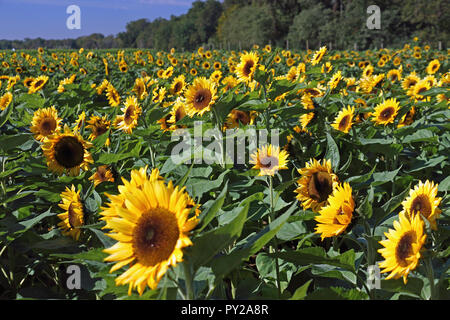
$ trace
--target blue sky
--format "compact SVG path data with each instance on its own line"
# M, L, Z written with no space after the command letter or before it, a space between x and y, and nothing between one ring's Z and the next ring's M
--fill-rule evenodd
M194 0L0 0L0 39L6 39L10 40L40 37L46 39L55 39L74 38L95 33L101 33L105 35L115 35L120 32L124 31L127 23L134 20L145 18L151 21L156 18L161 17L169 19L171 15L178 15L186 13ZM80 7L81 13L81 30L69 30L66 26L66 22L70 15L65 12L69 5L76 5Z

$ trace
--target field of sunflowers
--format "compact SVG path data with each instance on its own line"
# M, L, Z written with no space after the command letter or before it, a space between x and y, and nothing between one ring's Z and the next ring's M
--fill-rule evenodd
M401 48L360 51L329 51L326 46L314 51L285 50L268 45L238 52L200 48L195 52L158 52L151 50L34 50L0 51L0 299L292 299L384 299L450 299L450 168L449 51L438 51L415 40ZM176 131L193 132L201 122L200 134L213 129L221 139L219 144L234 138L223 133L245 129L266 130L270 137L277 128L279 144L260 144L239 163L225 152L217 161L193 161L203 149L195 149L183 163L175 162L171 153L180 141L174 137ZM212 143L204 138L199 147Z

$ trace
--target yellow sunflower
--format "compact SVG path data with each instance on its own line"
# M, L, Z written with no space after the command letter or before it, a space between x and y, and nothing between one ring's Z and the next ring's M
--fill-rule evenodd
M173 81L170 88L170 92L172 95L176 95L181 93L184 89L186 84L185 80L185 76L182 74L181 74L173 80Z
M148 94L146 88L145 82L143 78L137 78L136 77L134 86L132 90L136 95L139 100L143 100Z
M202 116L205 112L210 111L212 106L215 102L218 97L216 95L217 90L214 81L209 80L204 77L200 77L195 79L192 85L190 85L185 94L186 106L186 110L191 118L196 114Z
M414 216L418 216L423 217L429 222L432 229L437 231L437 226L436 219L440 216L441 211L438 207L442 199L439 197L437 197L437 193L438 185L431 181L431 182L427 180L424 184L421 180L414 188L410 190L409 196L402 202L403 210L406 214L407 217L411 219Z
M114 177L112 171L105 165L98 167L95 173L91 176L89 178L94 184L94 186L96 186L103 182L107 181L114 182Z
M330 125L337 130L341 131L345 133L348 133L351 128L352 127L355 108L348 105L346 109L345 106L339 113L335 119L334 123Z
M228 116L227 120L225 124L225 127L229 129L238 127L241 125L252 125L256 116L256 112L252 111L249 112L241 110L233 109Z
M339 183L337 175L333 173L330 160L323 159L321 163L315 159L312 159L308 162L307 162L304 168L297 170L301 174L301 178L297 182L299 186L295 191L297 194L296 198L298 199L305 210L309 208L315 212L319 212L321 208L327 204L329 196L332 194L333 190Z
M326 54L327 50L326 46L322 46L318 51L316 51L311 61L311 65L317 65L322 59L325 54Z
M259 59L258 55L254 52L252 52L245 54L241 55L240 59L240 63L237 66L235 71L238 79L240 82L244 82L248 83L253 81L253 77L255 70L256 70Z
M385 100L381 103L376 106L372 115L373 116L372 121L373 121L378 125L386 125L390 123L393 123L395 118L398 113L399 109L399 102L397 102L395 98L390 98L392 99Z
M28 92L30 94L34 93L42 89L44 86L48 81L49 77L47 76L40 76L36 78L35 78L33 82L32 82Z
M330 87L330 91L331 90L335 89L338 85L342 77L341 71L339 71L334 74L333 75L327 85Z
M120 104L121 98L118 92L111 83L108 83L107 87L106 88L107 92L106 95L108 99L110 105L114 107L114 106L118 106Z
M50 107L36 110L34 113L31 125L30 130L34 135L35 139L39 141L43 141L46 137L60 131L61 127L60 126L62 119L58 117L58 113L54 106Z
M410 110L405 114L399 122L397 127L400 128L413 123L413 119L415 114L415 108L413 105Z
M407 283L407 277L410 271L414 270L418 265L421 254L421 250L426 239L426 234L424 234L424 223L418 215L413 216L409 221L404 212L399 213L399 221L394 221L394 228L385 233L387 239L379 242L384 248L378 250L385 260L379 263L380 268L385 268L381 272L383 273L390 272L390 275L386 279L394 278L395 279L402 277L405 284Z
M93 163L93 159L87 149L93 145L89 142L86 142L77 131L72 132L68 126L66 125L63 133L56 133L45 138L41 147L47 160L47 165L49 169L61 175L65 172L70 175L75 176L79 174L80 168L86 171L89 169L89 163Z
M287 164L288 160L287 159L289 155L285 150L280 151L280 146L272 146L270 144L257 149L250 157L250 163L255 165L251 169L259 169L260 171L258 175L261 176L268 175L272 176L279 170L284 169L288 169Z
M109 272L113 272L125 266L130 265L128 269L115 279L116 285L129 285L129 296L134 288L141 296L147 286L154 290L170 266L174 266L178 263L183 261L183 248L193 245L187 234L197 225L197 217L193 220L189 219L192 203L188 194L178 186L174 187L171 181L166 185L163 180L153 180L146 175L140 178L139 186L133 183L128 183L123 186L119 187L120 196L108 196L110 200L109 207L101 213L112 231L107 235L118 241L114 246L103 250L110 255L104 261L116 262ZM107 211L113 211L113 216Z
M132 96L126 98L125 106L121 110L123 114L117 116L114 122L115 127L131 135L133 129L137 126L138 119L142 111L141 107L139 105L136 97Z
M409 92L408 94L412 96L414 99L422 101L422 100L426 100L427 97L423 96L422 93L431 89L431 87L430 83L427 79L423 79L419 81L414 85L414 87Z
M56 216L62 221L58 223L59 228L62 229L62 234L66 236L71 236L74 240L78 240L82 231L79 227L84 225L84 215L83 204L80 197L80 190L76 191L75 187L73 184L70 189L66 187L65 191L60 194L62 201L63 202L57 205L64 210L66 211Z
M352 196L352 189L348 183L344 183L343 185L339 185L334 189L332 193L328 198L328 205L321 208L319 215L315 219L318 223L314 232L321 234L321 239L336 236L344 232L352 220L355 203Z
M91 141L98 137L99 136L105 133L109 130L111 122L107 120L107 116L103 116L102 118L97 116L91 116L87 123L86 129L90 129L91 131L89 138ZM109 146L110 142L109 138L108 137L104 145Z
M13 96L11 92L6 92L5 94L0 97L0 110L5 110L9 105L12 101Z
M417 83L421 80L420 79L416 74L417 73L413 72L412 73L405 77L403 81L402 82L402 88L406 91L407 91L414 87L416 83Z
M175 130L175 129L184 127L186 126L182 126L176 125L176 123L184 118L187 114L184 101L180 98L178 98L174 104L170 113L170 117L165 121L167 126L167 123L171 125L169 129L171 130Z
M440 67L440 63L438 59L433 59L435 60L430 61L426 69L426 72L429 74L435 74L438 70Z

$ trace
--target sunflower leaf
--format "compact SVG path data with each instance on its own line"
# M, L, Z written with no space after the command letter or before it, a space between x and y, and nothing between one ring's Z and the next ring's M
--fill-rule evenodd
M327 149L325 154L325 158L331 160L332 167L335 173L336 172L337 172L339 168L340 158L339 150L337 144L329 133L328 132L326 136L327 144Z

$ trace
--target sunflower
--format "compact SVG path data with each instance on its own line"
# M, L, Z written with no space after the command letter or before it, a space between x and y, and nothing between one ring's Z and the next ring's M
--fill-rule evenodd
M193 76L196 76L198 72L197 71L195 68L193 68L190 70L190 74Z
M188 219L193 203L188 194L170 181L167 185L157 177L147 176L146 171L135 171L130 182L123 179L124 185L119 187L120 194L116 196L108 195L110 202L101 213L111 231L108 235L119 242L104 251L110 255L104 261L116 262L109 272L113 272L129 264L131 266L115 279L116 285L129 285L129 296L134 288L141 296L146 286L155 289L168 268L183 261L183 253L182 249L193 244L188 236L189 231L193 229L199 221L196 217Z
M344 232L352 220L355 203L352 196L352 190L348 182L343 184L339 184L328 198L328 205L321 208L319 214L315 219L318 223L314 232L321 234L321 239L336 236Z
M32 77L28 77L24 79L23 83L25 87L29 89L30 88L32 84L35 79Z
M372 114L373 116L372 121L373 121L378 125L386 125L390 123L393 123L396 116L399 110L399 102L397 102L395 98L390 98L392 99L385 100L381 103L376 106L373 113Z
M136 78L135 81L134 88L133 86L132 92L134 92L139 100L143 100L148 94L146 88L145 82L143 78Z
M214 81L217 84L219 84L219 82L222 77L222 72L219 70L217 70L213 72L210 76L210 80Z
M330 91L331 90L335 89L338 85L342 77L341 71L339 71L334 74L333 75L327 85L330 87Z
M197 114L201 116L206 112L211 110L212 105L214 104L217 98L216 93L217 91L215 82L202 77L195 79L192 85L190 85L185 94L186 104L186 110L191 118L192 117Z
M386 76L392 83L401 80L401 71L397 69L391 69L393 70L389 70Z
M321 72L324 73L329 73L331 71L333 67L331 63L330 62L326 62L326 63L322 65L322 67Z
M294 191L299 194L295 197L301 202L304 210L311 208L314 212L318 212L322 207L326 205L329 197L332 193L334 188L338 185L338 177L333 173L330 160L323 159L321 163L315 159L311 159L305 166L304 168L298 170L302 177L297 182L299 187Z
M353 123L354 111L355 111L354 107L352 107L348 106L347 108L343 108L339 113L335 119L334 123L330 125L337 130L341 131L345 133L348 133L351 128Z
M54 106L47 108L39 109L34 112L33 118L31 124L30 130L34 135L35 139L42 142L46 137L60 131L61 127L60 126L62 119L58 117L58 113Z
M424 100L427 98L421 94L426 91L427 91L432 88L431 87L430 83L427 79L423 79L418 82L415 85L408 93L410 95L417 100Z
M184 90L186 84L185 80L185 76L182 74L181 74L173 80L173 81L170 88L170 92L172 95L176 95L180 93Z
M238 81L234 76L230 75L226 77L220 82L225 86L221 89L223 93L227 92L232 89L238 85Z
M432 229L437 231L436 219L440 216L441 211L438 207L442 199L439 197L437 197L437 193L438 185L431 181L431 182L427 180L424 184L422 181L412 189L410 191L409 197L402 202L403 210L408 218L416 216L420 216L425 218L429 222Z
M107 92L106 95L108 99L110 105L114 107L119 105L121 100L120 96L118 92L111 83L108 83L107 87L106 88Z
M78 117L76 121L75 122L75 126L73 130L76 131L80 132L82 127L85 123L86 115L84 110Z
M28 93L31 94L36 92L42 89L47 82L49 78L48 76L40 76L36 78L35 78L30 87Z
M89 180L93 181L95 187L101 183L106 181L113 182L114 182L114 177L112 171L105 165L101 166L99 166L96 171L93 175L89 177Z
M250 157L250 163L255 165L251 169L259 169L260 171L258 175L261 176L268 175L272 176L279 170L284 169L288 169L287 164L287 159L289 155L285 150L280 151L280 147L278 146L267 145L257 149Z
M327 50L326 46L322 46L318 51L316 51L311 61L311 65L317 65L322 59L325 54L326 54Z
M164 124L166 125L166 130L168 123L172 125L168 128L171 130L175 130L175 129L184 127L186 126L177 126L176 123L184 118L187 114L187 113L184 106L185 105L184 101L180 98L178 98L174 104L168 118L164 120Z
M87 149L93 145L89 142L86 142L77 131L72 132L68 126L66 125L63 133L56 133L45 138L41 147L47 160L47 165L50 170L55 172L60 175L65 172L70 175L75 176L79 174L80 168L86 171L89 169L89 163L93 163L93 159Z
M420 78L415 74L417 73L413 72L412 73L405 77L403 81L402 82L402 88L406 91L407 91L414 87L420 80Z
M254 52L252 52L245 54L241 55L240 59L240 63L237 66L235 71L238 79L240 82L244 82L248 83L253 81L253 77L255 70L256 70L259 59L258 55Z
M370 77L373 73L374 68L373 67L372 65L368 64L365 68L364 66L362 77Z
M91 131L89 138L91 141L98 137L99 136L105 133L109 130L111 122L107 120L107 116L105 116L101 118L97 116L91 116L87 123L86 129L90 129ZM109 146L110 142L109 138L108 137L104 145Z
M60 220L63 220L57 224L62 230L62 234L66 236L71 236L74 240L78 240L82 231L79 227L84 225L84 213L83 204L80 197L80 190L76 191L75 187L73 184L70 189L66 187L65 191L60 194L62 201L63 202L57 205L64 210L66 211L57 215Z
M415 109L413 105L410 110L405 114L399 122L397 126L399 128L403 127L407 125L409 125L413 123L413 118L415 113Z
M299 121L301 125L302 129L306 129L306 128L310 122L311 122L314 117L314 112L309 112L311 113L303 114L299 117Z
M5 94L0 97L0 110L4 110L8 107L12 100L13 96L11 92L6 92Z
M256 114L253 110L249 112L241 110L233 109L228 116L227 120L225 124L226 128L230 129L239 127L241 125L252 125L254 121Z
M417 266L421 255L421 251L426 239L426 234L424 234L424 223L418 215L414 216L409 220L403 211L399 215L399 221L394 221L394 228L384 233L387 239L379 242L384 248L378 250L385 260L379 263L380 268L384 268L381 273L391 272L389 276L385 279L396 279L402 277L405 284L407 283L407 277L410 271L414 270Z
M114 122L115 127L131 135L133 129L137 126L139 115L141 114L142 110L139 105L136 97L132 96L126 98L125 106L121 110L123 114L117 116Z

